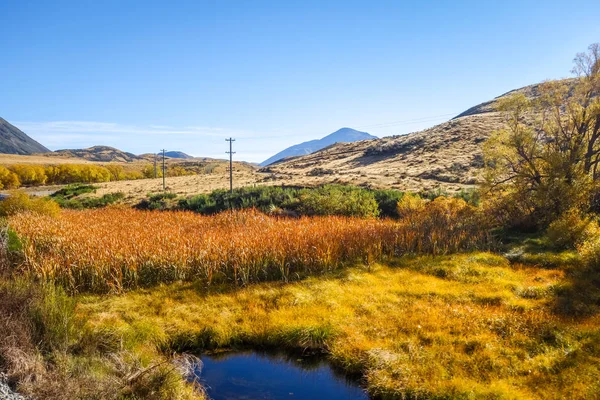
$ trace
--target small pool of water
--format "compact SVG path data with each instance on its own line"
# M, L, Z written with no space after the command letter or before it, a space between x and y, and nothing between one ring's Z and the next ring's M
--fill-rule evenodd
M267 400L292 399L365 400L369 398L356 382L335 371L323 360L309 358L309 359L253 352L236 352L201 356L201 362L194 366L194 378L203 385L211 399L218 400L262 399Z

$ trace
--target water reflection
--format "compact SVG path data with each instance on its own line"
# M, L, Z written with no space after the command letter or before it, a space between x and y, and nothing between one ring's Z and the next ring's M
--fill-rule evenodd
M335 371L322 359L313 357L309 358L301 358L263 353L251 352L233 353L229 352L211 355L205 355L201 357L202 363L194 366L194 375L206 389L208 395L214 400L227 400L260 399L268 400L291 399L364 400L369 398L356 382Z

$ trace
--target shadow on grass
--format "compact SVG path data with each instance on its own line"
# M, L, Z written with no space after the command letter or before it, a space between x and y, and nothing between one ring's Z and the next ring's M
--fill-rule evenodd
M583 318L595 315L600 312L600 271L581 267L579 268L572 268L567 271L567 275L564 282L557 290L554 305L554 311L561 316L577 318Z
M549 269L560 269L565 271L565 278L555 291L555 296L552 310L557 314L564 317L581 318L592 316L600 312L600 272L584 265L578 253L573 250L555 250L546 238L538 235L521 236L517 237L511 237L506 246L504 256L512 262Z

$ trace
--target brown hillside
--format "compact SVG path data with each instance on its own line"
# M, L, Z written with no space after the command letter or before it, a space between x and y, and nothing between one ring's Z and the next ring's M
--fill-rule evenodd
M275 179L294 182L295 184L348 183L359 185L407 190L433 190L438 188L453 191L469 187L479 182L483 164L482 153L482 144L494 131L503 127L504 121L503 116L494 109L498 99L516 92L522 92L532 99L539 95L539 85L532 85L503 94L493 100L478 105L467 110L449 121L419 132L351 143L339 143L309 155L289 158L261 169L261 172L268 173Z
M139 160L141 158L134 154L122 151L112 147L106 146L94 146L86 149L70 149L58 150L52 153L52 156L55 156L65 158L82 158L89 161L108 162L131 162Z

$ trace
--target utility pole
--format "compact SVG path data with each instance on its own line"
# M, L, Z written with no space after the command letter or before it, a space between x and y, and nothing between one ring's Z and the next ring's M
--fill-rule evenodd
M229 139L224 139L229 142L229 151L225 153L228 153L230 157L230 164L229 168L230 176L230 191L232 194L233 190L233 176L232 159L232 155L236 153L232 151L232 143L236 140L230 137Z
M162 164L163 182L163 191L167 190L166 189L165 174L166 176L165 163L165 149L162 149Z

